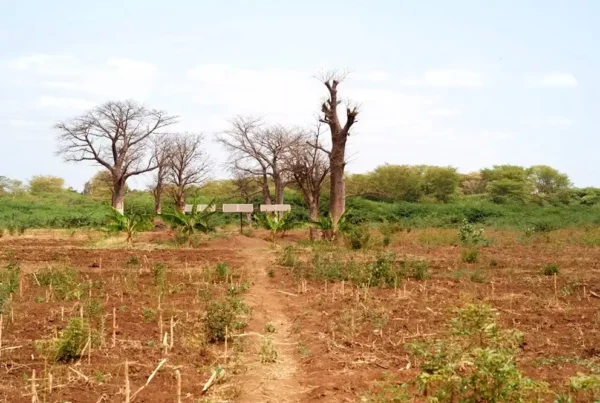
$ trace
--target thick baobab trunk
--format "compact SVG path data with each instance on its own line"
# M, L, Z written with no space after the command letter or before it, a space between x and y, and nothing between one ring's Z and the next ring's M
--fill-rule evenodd
M319 198L312 198L312 197L306 200L309 208L309 218L310 222L317 222L319 218ZM309 232L311 241L318 239L318 228L310 226Z
M284 191L285 185L281 177L278 176L274 178L275 186L275 204L283 204L284 200Z
M344 177L345 159L345 138L344 140L339 142L334 142L330 156L330 212L333 223L333 227L337 230L337 225L345 210L345 181Z
M264 204L268 205L272 204L272 201L268 182L268 178L267 174L263 170L262 181L262 190L264 198Z
M182 192L180 192L175 195L175 202L177 211L181 213L185 213L185 207L186 203L185 198L185 194Z
M155 191L154 198L155 196L155 212L157 215L161 215L162 211L162 191L157 188Z
M121 179L113 181L112 204L113 208L122 214L124 214L124 203L126 186L125 181L126 180Z

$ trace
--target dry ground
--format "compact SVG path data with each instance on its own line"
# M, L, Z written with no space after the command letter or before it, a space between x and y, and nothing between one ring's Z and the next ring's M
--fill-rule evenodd
M529 237L514 231L487 232L492 245L482 248L477 263L463 264L454 230L414 230L396 235L390 247L401 258L426 259L429 263L429 279L422 281L409 280L393 288L372 288L367 291L347 284L308 280L304 285L289 269L276 264L284 245L295 245L299 256L309 256L314 246L305 243L306 231L297 231L271 244L259 230L250 238L225 232L186 249L169 246L169 232L144 233L132 248L93 232L31 231L20 237L0 238L0 267L18 261L22 272L23 290L13 296L9 311L4 313L0 362L0 398L8 402L31 402L32 370L36 370L36 392L42 402L123 402L125 397L124 361L128 361L131 393L143 386L162 359L167 361L134 400L140 402L177 401L176 369L181 373L181 401L301 402L318 401L367 401L377 395L381 379L391 384L411 381L419 370L403 346L415 339L442 337L452 309L470 302L485 302L499 311L501 324L524 332L526 343L519 355L519 366L531 378L547 381L555 391L564 391L568 377L578 372L600 373L600 298L600 256L600 235L594 230L561 230ZM78 300L59 301L47 287L39 286L33 273L48 266L76 268L82 284L92 283L91 299L99 301L101 313L89 320L101 337L90 358L67 364L54 363L35 347L36 341L54 337L91 297L87 293ZM225 297L232 286L238 290L245 281L250 287L239 295L250 309L246 328L234 330L228 343L207 343L203 336L203 318L209 301ZM152 269L158 263L166 265L168 288L159 305ZM233 277L219 283L211 276L218 262L226 262ZM226 374L203 395L202 388L219 364ZM171 316L174 323L174 347L164 351L162 334L169 331ZM550 262L561 267L557 277L540 275L540 269ZM275 362L265 362L265 345L278 353ZM116 344L112 347L113 308L116 312ZM158 318L148 314L162 312L162 332ZM49 374L53 379L53 391L48 391Z

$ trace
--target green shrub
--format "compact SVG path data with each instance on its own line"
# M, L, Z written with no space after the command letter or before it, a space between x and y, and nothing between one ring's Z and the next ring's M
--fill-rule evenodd
M536 382L524 376L516 365L516 355L523 340L519 332L501 330L496 321L496 313L487 305L468 305L456 312L456 316L451 320L451 335L435 341L412 344L409 348L419 359L421 372L417 377L417 385L423 394L440 402L489 402L487 403L538 401L540 393L547 392L546 384Z
M461 258L463 262L468 263L473 263L477 262L479 253L479 249L477 248L467 248L462 250L461 254Z
M152 273L153 273L154 285L157 286L158 290L160 296L164 295L166 288L166 281L167 283L166 274L166 265L159 263L154 265Z
M226 301L221 302L217 301L212 301L207 308L205 324L205 333L209 342L220 342L225 340L227 328L229 332L233 329L233 325L236 316L235 311L231 305Z
M345 263L335 254L325 254L318 252L313 255L313 267L310 276L314 278L329 281L336 281L347 280L348 278L345 271Z
M10 299L10 295L14 293L19 289L20 267L17 263L9 263L5 269L0 269L0 313L4 313L5 307Z
M82 354L82 351L88 339L88 324L82 318L72 318L65 329L61 333L55 344L55 360L61 362L68 362L76 360L80 358Z
M227 278L228 272L228 265L224 262L218 262L216 266L216 273L217 277L221 280L225 280Z
M290 245L286 245L283 249L280 256L279 255L278 264L282 266L292 268L296 266L297 262L296 250L294 246Z
M558 265L549 263L550 264L545 265L542 270L542 274L547 276L551 276L556 275L559 273L559 267Z
M396 255L392 252L381 252L376 255L375 261L369 266L370 272L369 284L372 286L389 285L393 286L399 276L398 271L395 266L396 260Z
M234 298L229 298L221 301L211 301L207 308L206 317L204 322L205 326L205 333L206 337L209 342L220 342L225 340L227 329L228 335L235 330L241 329L247 325L243 316L249 314L249 309L240 299Z
M362 227L354 227L345 234L351 248L355 250L362 249L368 247L371 236L368 228Z
M402 266L402 270L405 276L419 281L427 279L429 276L428 269L430 264L425 260L419 260L409 259L401 262Z
M466 219L465 218L459 227L458 232L459 238L462 244L466 246L471 246L473 247L485 244L487 242L484 237L484 229L482 228L477 229L470 223Z
M36 272L36 277L41 286L52 286L52 292L55 297L60 300L65 300L80 299L84 294L86 285L78 283L78 274L73 268L63 268L47 267Z
M144 321L147 323L153 322L156 318L157 313L156 312L154 309L150 308L145 308L144 307L143 312Z

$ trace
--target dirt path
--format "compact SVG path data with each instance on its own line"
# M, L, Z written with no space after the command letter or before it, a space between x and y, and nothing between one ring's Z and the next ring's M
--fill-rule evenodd
M273 253L265 241L255 243L251 249L246 249L244 255L248 258L245 267L254 283L245 297L245 301L252 309L252 317L246 333L258 333L271 339L277 352L277 360L273 363L262 363L260 352L264 337L254 334L248 337L247 347L240 357L242 365L246 367L246 373L240 377L242 392L235 402L298 402L307 388L301 384L300 366L297 360L298 343L291 331L293 326L285 312L284 294L278 292L269 280L268 271L274 258ZM275 333L269 333L264 329L267 323L273 324L275 328Z

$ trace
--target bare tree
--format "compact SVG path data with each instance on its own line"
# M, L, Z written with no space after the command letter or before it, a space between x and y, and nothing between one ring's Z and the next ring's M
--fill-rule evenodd
M283 190L290 180L289 174L284 163L285 155L289 150L290 146L300 141L300 135L295 130L291 130L281 126L266 126L258 119L250 117L237 117L232 120L230 129L217 136L218 141L230 151L229 166L235 172L243 172L248 175L261 178L262 191L266 204L272 203L269 187L269 178L273 179L275 187L275 200L277 204L283 203Z
M260 179L254 176L252 176L240 171L235 171L234 174L233 183L235 187L235 191L236 195L241 197L246 204L250 202L251 198L261 193L261 191L259 187L260 183Z
M357 107L350 106L346 107L346 120L343 126L340 120L337 108L341 102L338 93L338 86L343 81L344 75L337 72L330 72L322 75L321 80L327 89L328 93L328 99L322 104L321 109L322 116L319 120L328 125L331 135L331 151L327 151L320 147L329 155L330 167L330 210L335 232L339 220L345 211L345 190L344 173L346 162L345 156L347 139L350 134L350 129L356 121L357 116L359 112Z
M304 136L304 142L300 142L290 149L287 165L295 184L300 190L309 209L309 216L311 221L318 221L320 198L322 186L329 172L329 162L327 154L323 149L320 137L322 133L322 128L320 122L312 133L307 132Z
M164 193L166 183L169 172L173 149L173 140L172 136L166 135L161 135L154 140L153 147L153 157L157 166L153 181L150 186L150 190L154 197L155 201L155 211L158 216L162 213L162 197Z
M168 181L172 186L171 191L177 210L181 212L185 211L185 199L190 188L194 186L198 186L204 183L208 177L210 170L210 164L209 157L202 148L204 139L201 134L183 133L178 133L173 136Z
M111 174L113 191L112 196L112 207L123 213L126 182L128 178L154 170L157 166L155 158L148 156L152 150L151 141L154 136L158 135L161 129L176 122L176 116L172 116L162 111L152 110L131 100L125 101L111 101L97 107L69 121L57 123L54 128L60 132L58 137L59 145L58 153L67 161L92 161L105 167Z

